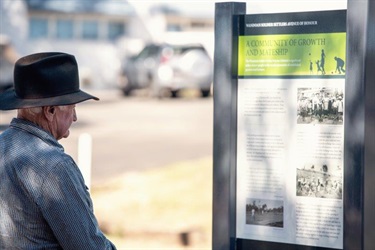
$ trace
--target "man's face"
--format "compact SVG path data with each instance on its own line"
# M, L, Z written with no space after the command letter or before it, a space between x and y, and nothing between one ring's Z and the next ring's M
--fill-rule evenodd
M63 138L67 138L69 135L69 129L72 123L78 120L77 119L75 108L75 105L67 105L65 106L60 106L56 107L55 114L55 124L54 134L56 139L59 140Z

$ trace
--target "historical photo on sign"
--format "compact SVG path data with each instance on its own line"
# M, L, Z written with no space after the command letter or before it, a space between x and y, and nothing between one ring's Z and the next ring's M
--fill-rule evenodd
M318 163L313 164L306 164L300 168L297 168L296 187L296 196L314 197L319 198L342 199L342 190L343 186L342 179L342 166L338 164Z
M283 228L284 223L283 222L284 206L283 201L279 200L270 200L250 198L251 199L247 199L246 206L246 224L255 225L275 227Z
M343 125L343 117L344 99L343 89L339 88L332 88L325 87L321 88L298 88L297 93L297 124L322 124Z

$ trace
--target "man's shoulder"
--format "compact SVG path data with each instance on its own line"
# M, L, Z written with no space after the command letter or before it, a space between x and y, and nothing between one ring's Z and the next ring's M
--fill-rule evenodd
M63 151L60 150L53 147L47 147L49 148L42 149L37 152L36 151L37 160L35 160L36 170L42 172L47 176L48 175L52 172L54 172L66 169L67 170L71 168L75 168L77 167L74 161L71 156L70 156Z
M65 153L63 147L55 141L51 140L46 140L45 138L36 136L23 131L17 132L10 128L9 130L4 131L0 138L0 150L4 155L4 164L9 167L14 166L16 172L25 172L34 173L35 178L44 178L51 172L56 171L56 168L67 167L77 167L72 157Z

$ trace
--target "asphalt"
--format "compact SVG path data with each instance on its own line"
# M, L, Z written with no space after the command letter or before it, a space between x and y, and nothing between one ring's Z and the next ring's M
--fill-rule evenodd
M91 152L91 181L93 185L101 183L128 172L141 171L180 162L210 157L212 153L213 103L212 97L206 98L200 98L193 95L177 98L154 99L142 93L129 97L123 97L118 90L97 90L90 93L100 97L100 101L88 101L77 105L77 111L78 121L71 126L69 138L60 140L66 151L78 163L78 149L79 139L82 134L88 134L92 141ZM6 128L12 118L16 115L16 111L0 111L0 132ZM85 146L84 153L90 156L90 147Z

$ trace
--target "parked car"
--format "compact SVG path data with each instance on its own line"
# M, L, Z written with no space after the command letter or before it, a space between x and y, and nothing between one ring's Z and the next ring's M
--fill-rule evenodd
M121 89L124 95L129 95L134 89L140 89L149 88L154 96L161 97L165 95L166 91L173 97L178 96L178 92L183 89L198 89L203 97L210 96L213 74L213 64L211 59L204 47L198 44L181 45L163 44L149 44L138 54L125 60L122 70L119 83Z

